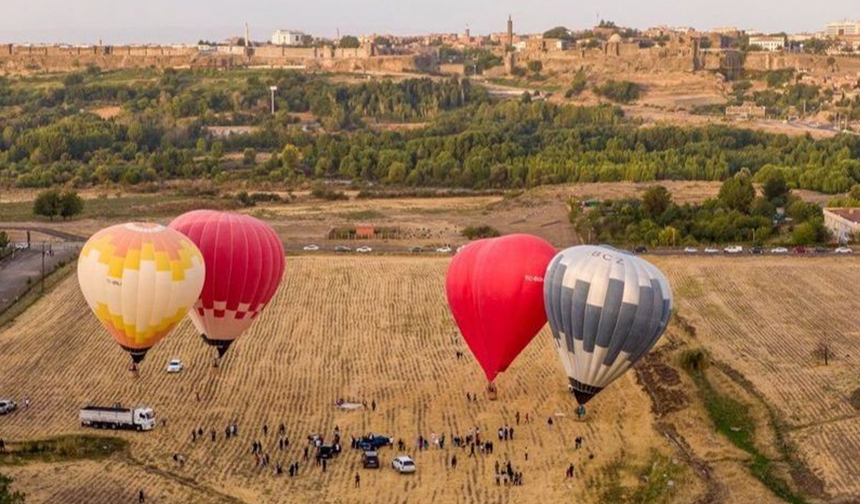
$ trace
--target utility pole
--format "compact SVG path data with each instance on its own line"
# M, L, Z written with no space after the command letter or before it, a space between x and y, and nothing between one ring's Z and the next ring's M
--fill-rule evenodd
M43 241L41 248L41 292L43 295L44 291L45 268L45 245Z
M273 114L274 116L275 110L275 94L277 90L277 86L270 86L271 96L271 114Z

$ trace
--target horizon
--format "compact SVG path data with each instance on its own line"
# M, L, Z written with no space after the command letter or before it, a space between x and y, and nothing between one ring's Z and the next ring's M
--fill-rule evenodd
M72 12L59 0L35 0L29 3L8 5L0 26L0 43L45 43L94 44L100 41L107 45L141 43L192 44L202 39L218 41L243 34L244 23L248 22L252 41L267 41L276 29L298 30L320 38L334 38L338 35L418 35L432 33L462 33L468 27L475 36L504 31L509 13L513 17L515 33L541 33L558 25L575 30L590 28L602 20L612 21L621 26L643 29L654 26L692 27L704 31L719 27L730 27L768 33L814 33L822 31L827 23L843 20L860 20L860 4L852 0L835 0L824 10L809 2L790 7L777 0L762 0L754 13L744 9L746 3L739 0L727 0L717 5L674 5L668 0L656 0L645 5L629 0L603 6L598 0L584 0L576 9L561 0L545 1L540 11L522 8L521 4L508 0L493 2L482 0L463 5L452 0L440 0L432 5L408 2L321 0L313 10L299 9L300 4L291 0L274 6L266 0L248 0L242 5L220 0L205 3L199 0L188 0L180 5L163 0L154 0L141 5L116 4L107 0L80 0ZM195 20L184 25L173 20ZM774 16L773 11L778 9L784 15Z

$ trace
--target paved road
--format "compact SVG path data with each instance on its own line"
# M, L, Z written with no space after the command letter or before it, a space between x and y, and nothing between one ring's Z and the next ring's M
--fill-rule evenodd
M31 244L31 249L17 249L14 254L0 262L0 312L4 311L20 297L34 282L38 282L41 276L42 266L42 244ZM54 270L60 261L68 261L77 255L80 245L75 243L68 243L58 244L50 244L51 254L45 253L45 271L47 275ZM49 244L45 244L45 250L49 251ZM30 278L30 284L26 283Z
M30 231L33 233L39 233L55 237L68 242L81 242L85 241L85 238L81 236L45 227L17 226L5 226L0 223L0 231L6 230L25 231Z

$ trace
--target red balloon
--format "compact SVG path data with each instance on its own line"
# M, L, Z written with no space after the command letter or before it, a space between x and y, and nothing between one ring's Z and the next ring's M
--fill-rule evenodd
M543 279L547 266L556 254L556 249L544 240L530 235L518 234L491 239L479 240L468 245L454 257L447 272L446 289L451 312L468 346L482 367L488 380L492 382L499 373L504 371L547 322L544 306Z
M283 247L274 230L262 221L246 215L208 210L199 210L180 215L169 226L181 232L197 245L203 255L207 269L203 289L197 302L190 313L192 320L206 342L218 349L219 355L223 355L232 342L244 332L271 299L279 286L285 267L285 257Z

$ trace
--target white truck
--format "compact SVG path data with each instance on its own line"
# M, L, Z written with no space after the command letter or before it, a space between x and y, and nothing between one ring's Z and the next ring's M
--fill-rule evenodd
M155 426L155 415L152 409L145 406L141 406L132 408L112 407L86 406L79 411L79 419L83 427L114 429L133 429L139 431L143 431L152 430Z

